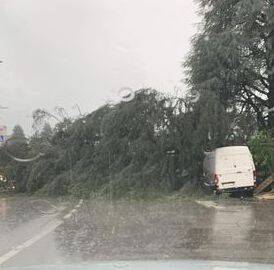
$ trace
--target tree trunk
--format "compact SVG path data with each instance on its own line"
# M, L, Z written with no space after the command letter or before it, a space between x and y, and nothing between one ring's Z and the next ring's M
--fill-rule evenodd
M269 104L269 109L270 109L274 110L274 4L274 0L271 4L271 8L270 12L269 21L270 30L269 35L269 44L268 48L269 48L268 57L269 59L268 63L268 68L269 88L269 92L268 96ZM274 111L273 111L269 113L268 124L270 129L274 132Z

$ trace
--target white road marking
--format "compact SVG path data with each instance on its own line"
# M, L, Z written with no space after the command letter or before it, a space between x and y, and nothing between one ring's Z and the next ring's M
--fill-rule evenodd
M83 201L84 200L80 200L78 204L76 205L74 209L73 209L67 214L63 217L63 220L56 220L50 223L50 225L48 226L38 234L21 244L13 248L13 249L1 256L0 257L0 265L1 265L21 252L25 249L31 246L44 237L53 231L64 222L64 219L67 219L71 217L72 215L73 214L77 212L77 208L78 208L82 205Z
M77 211L81 206L83 202L83 199L81 199L77 205L76 205L74 209L73 209L67 214L62 218L65 219L69 219L73 216L72 215L76 213Z
M0 265L1 265L8 260L15 256L19 253L25 249L29 247L57 228L58 226L62 224L63 221L56 221L53 223L48 227L37 235L21 244L17 246L5 254L0 257Z
M216 202L210 201L200 201L196 200L196 204L197 203L203 206L208 208L212 208L220 210L221 209L225 209L225 207L223 206L218 205Z
M70 213L66 214L63 218L64 219L70 219L72 215L72 213Z

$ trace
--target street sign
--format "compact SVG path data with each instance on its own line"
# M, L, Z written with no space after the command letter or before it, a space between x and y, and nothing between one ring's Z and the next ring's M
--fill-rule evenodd
M0 146L1 146L6 142L7 138L7 127L4 125L0 125Z
M7 127L4 125L0 125L0 135L6 135L7 133Z
M6 136L2 135L0 135L0 143L4 143L6 140Z

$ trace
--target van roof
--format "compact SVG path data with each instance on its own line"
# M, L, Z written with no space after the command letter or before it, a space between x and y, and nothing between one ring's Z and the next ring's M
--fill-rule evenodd
M233 154L242 153L240 154L245 153L250 153L249 148L246 146L229 146L227 147L223 147L215 149L215 153L218 154Z

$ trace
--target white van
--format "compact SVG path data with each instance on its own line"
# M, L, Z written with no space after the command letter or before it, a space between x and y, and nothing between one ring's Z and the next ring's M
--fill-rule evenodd
M204 186L208 187L218 193L225 191L232 192L234 191L245 190L253 191L256 181L256 173L254 164L252 156L247 146L231 146L227 147L218 148L211 152L207 152L204 160L203 167L203 182Z

